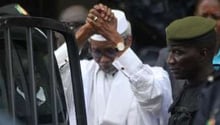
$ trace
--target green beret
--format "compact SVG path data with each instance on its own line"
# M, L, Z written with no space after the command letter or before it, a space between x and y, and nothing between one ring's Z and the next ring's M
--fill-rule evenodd
M199 16L188 16L190 17L181 18L183 19L178 19L174 21L169 25L167 26L166 31L166 36L167 42L176 41L181 41L194 39L198 37L203 36L207 34L211 31L214 31L216 25L216 21L212 19L208 18L206 18Z

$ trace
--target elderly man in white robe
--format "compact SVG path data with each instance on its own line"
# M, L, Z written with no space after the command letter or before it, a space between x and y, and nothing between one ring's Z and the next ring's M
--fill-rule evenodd
M147 64L143 64L130 47L132 42L131 27L125 16L124 12L119 10L112 10L104 5L98 4L93 7L89 12L86 23L79 29L75 35L79 45L83 45L82 42L89 38L90 46L90 51L93 57L93 60L84 60L80 61L82 74L86 107L88 125L166 125L168 122L168 109L172 101L170 81L166 71L159 67L152 67ZM66 45L64 44L55 52L58 63L59 64L65 91L66 98L68 102L68 106L70 121L71 125L75 125L75 116L70 74L68 62L65 55Z

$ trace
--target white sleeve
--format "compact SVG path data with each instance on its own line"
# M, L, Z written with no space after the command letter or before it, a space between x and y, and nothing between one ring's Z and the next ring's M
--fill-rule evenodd
M60 68L65 65L68 61L68 56L67 47L66 43L64 43L54 52L58 65L59 69Z
M164 111L162 110L167 110L167 115L168 113L168 109L171 103L172 103L171 88L170 81L168 75L166 71L159 67L152 67L146 64L143 64L142 62L133 51L129 48L124 52L121 56L114 60L113 64L116 68L122 72L129 78L131 85L132 90L142 109L146 111L146 112L150 112L154 114L162 113Z

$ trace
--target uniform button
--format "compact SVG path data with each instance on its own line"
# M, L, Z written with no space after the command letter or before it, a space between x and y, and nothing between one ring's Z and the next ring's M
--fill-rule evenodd
M126 68L122 67L121 66L121 70L124 70Z

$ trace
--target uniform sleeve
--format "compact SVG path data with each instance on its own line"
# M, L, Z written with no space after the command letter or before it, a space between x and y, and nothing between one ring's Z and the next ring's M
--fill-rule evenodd
M168 112L168 108L172 102L171 91L170 81L167 72L162 69L163 68L156 67L152 67L146 64L143 64L142 62L130 48L129 48L118 58L113 62L113 64L116 68L122 72L129 78L131 85L132 90L138 101L142 110L146 112L150 112L154 114Z

